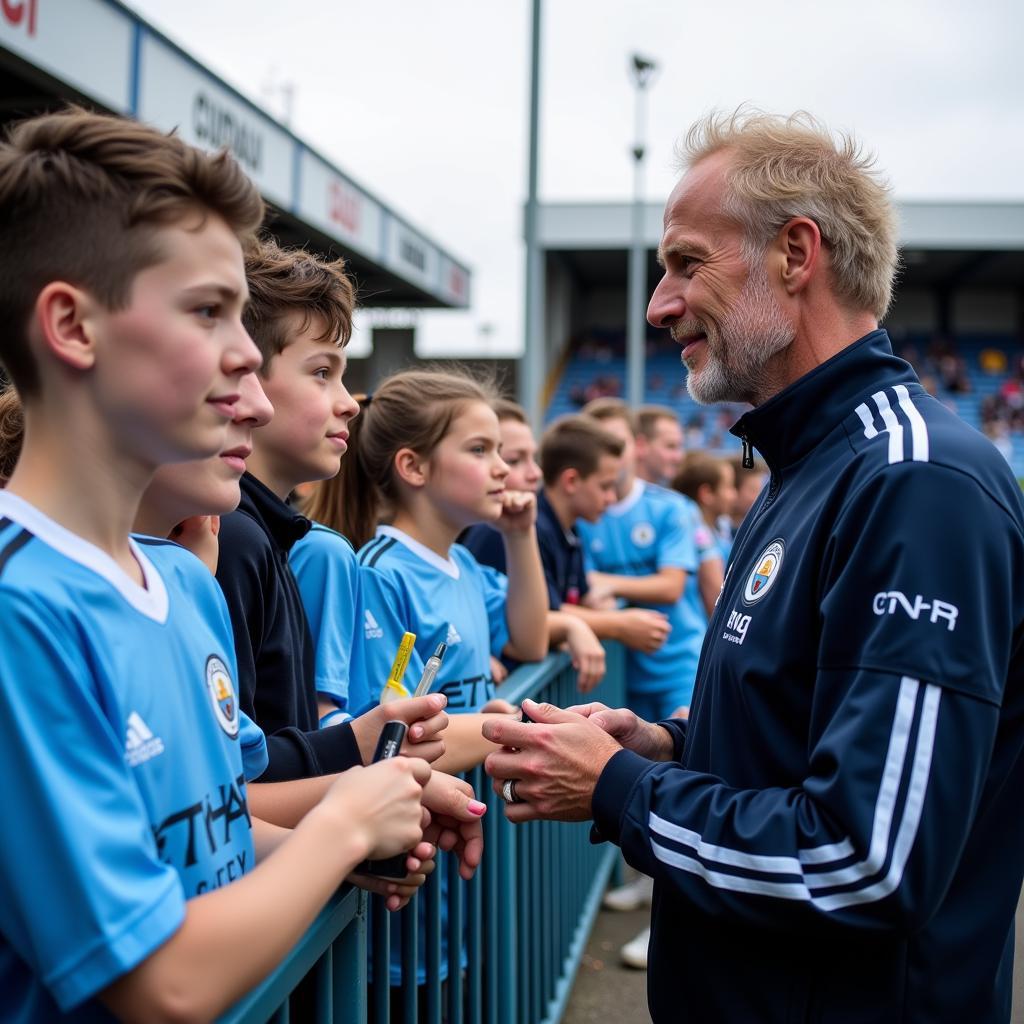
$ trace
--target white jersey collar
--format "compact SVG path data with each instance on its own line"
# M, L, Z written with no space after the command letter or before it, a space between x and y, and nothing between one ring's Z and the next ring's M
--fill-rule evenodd
M633 485L629 493L617 502L607 508L606 513L615 516L619 516L623 515L631 509L641 498L645 489L645 482L638 477L634 481Z
M161 624L167 621L169 606L167 589L160 574L133 539L129 538L130 548L143 573L144 586L137 585L107 553L59 524L22 498L8 492L0 492L0 515L18 523L41 541L71 560L98 575L111 584L136 611Z
M416 555L436 569L444 573L453 579L458 580L461 574L458 564L450 558L444 558L401 530L392 526L382 525L377 528L376 535L390 537L400 542Z

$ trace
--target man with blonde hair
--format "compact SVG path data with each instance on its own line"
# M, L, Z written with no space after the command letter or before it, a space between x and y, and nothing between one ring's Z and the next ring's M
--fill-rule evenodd
M487 736L506 747L487 763L495 780L516 779L509 819L593 817L598 835L620 844L628 861L655 878L648 992L654 1021L1006 1022L1010 1015L1014 912L1024 870L1024 819L1019 809L1024 753L1024 499L1005 462L987 441L930 397L878 326L889 305L897 262L895 217L887 190L852 138L836 137L806 113L784 119L744 110L705 118L686 136L682 177L668 200L659 257L664 269L647 314L681 345L689 392L700 401L748 401L755 407L734 426L750 463L756 447L770 467L770 485L737 534L729 572L708 630L688 722L646 723L628 711L590 705L565 711L523 703L534 724L497 723Z

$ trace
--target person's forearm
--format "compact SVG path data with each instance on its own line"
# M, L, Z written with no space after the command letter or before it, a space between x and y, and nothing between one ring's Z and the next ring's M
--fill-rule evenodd
M484 722L494 718L503 718L508 716L478 713L454 714L449 716L449 723L445 733L445 753L431 765L435 770L453 775L469 770L482 762L490 752L496 749L495 745L484 738L481 731Z
M711 558L701 563L698 572L698 584L703 606L708 619L712 616L719 594L722 588L724 573L722 560L718 558Z
M673 604L679 600L685 587L687 573L681 569L663 569L651 575L635 577L605 574L598 574L601 580L610 584L616 596L630 603L663 604Z
M504 538L507 565L508 587L506 614L509 632L509 652L519 661L540 661L546 654L546 632L545 622L548 609L547 587L543 572L535 530L522 533L506 534Z
M248 807L253 816L273 825L289 829L294 829L307 813L318 804L335 779L336 775L320 776L283 782L264 783L256 782L250 783L247 788Z
M313 812L269 856L238 881L187 901L184 923L176 933L139 966L103 992L103 1001L121 1020L151 1022L213 1019L256 985L279 964L302 935L339 884L370 853L368 841L362 829L340 827L336 816Z
M624 637L623 632L623 620L619 611L600 611L581 605L566 605L560 609L560 613L573 616L582 620L589 626L599 638L604 639L622 641Z

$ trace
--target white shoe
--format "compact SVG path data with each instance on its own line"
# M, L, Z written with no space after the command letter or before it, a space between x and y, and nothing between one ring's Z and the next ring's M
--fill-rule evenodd
M639 970L647 970L648 964L648 949L651 929L647 928L632 940L623 946L620 951L620 957L626 965Z
M639 875L632 881L606 893L603 902L605 908L617 911L631 911L646 906L651 906L653 895L653 879L644 875Z

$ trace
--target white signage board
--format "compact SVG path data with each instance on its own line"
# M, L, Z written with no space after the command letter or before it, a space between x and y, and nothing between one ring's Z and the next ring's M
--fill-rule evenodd
M382 241L382 210L378 203L311 151L304 149L300 160L298 205L295 213L330 237L335 238L359 253L375 261L380 261Z
M268 199L286 209L292 208L292 193L294 140L264 115L187 58L155 36L144 32L140 53L138 118L165 130L176 129L184 140L203 149L216 150L226 146Z
M397 218L390 216L387 221L385 255L385 264L401 276L432 294L437 294L440 265L440 254L435 246Z
M129 15L100 0L0 0L0 45L116 112L126 114L130 109L131 73L134 21Z

